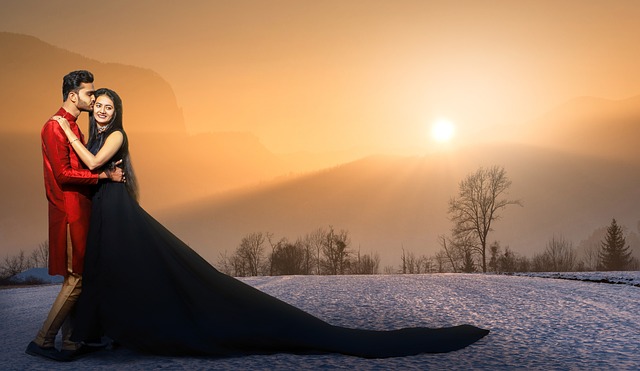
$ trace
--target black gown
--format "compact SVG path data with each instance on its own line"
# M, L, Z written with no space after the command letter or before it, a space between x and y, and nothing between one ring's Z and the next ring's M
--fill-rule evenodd
M443 328L409 328L387 331L360 330L334 326L217 270L142 209L134 198L129 195L124 184L107 182L100 185L93 198L92 212L83 277L83 289L76 308L73 340L95 339L105 335L124 346L142 352L166 355L193 355L230 356L284 352L301 354L334 352L369 358L378 358L453 351L465 347L486 335L490 331L467 325Z

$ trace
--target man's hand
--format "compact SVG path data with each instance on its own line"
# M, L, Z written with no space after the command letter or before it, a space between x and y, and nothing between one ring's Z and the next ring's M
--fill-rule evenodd
M122 164L123 160L121 159L110 165L109 171L106 172L107 176L111 181L118 182L126 182L125 174L123 170L121 168L117 167L118 165Z
M108 172L108 176L111 181L118 182L126 182L126 179L125 174L121 168L116 167L116 168Z

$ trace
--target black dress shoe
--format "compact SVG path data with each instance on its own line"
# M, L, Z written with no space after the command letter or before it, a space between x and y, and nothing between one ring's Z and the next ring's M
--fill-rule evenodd
M63 354L53 347L41 347L32 341L31 341L24 352L33 356L37 356L56 361L63 362L72 360L68 358L63 355Z

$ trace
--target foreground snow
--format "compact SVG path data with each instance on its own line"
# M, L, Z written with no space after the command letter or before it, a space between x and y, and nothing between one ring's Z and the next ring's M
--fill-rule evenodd
M331 323L344 326L377 329L388 329L412 326L438 327L467 323L492 330L489 335L473 345L456 352L377 360L370 360L333 354L302 356L284 354L220 359L210 358L177 358L142 355L123 349L101 352L68 364L60 364L25 355L24 349L38 329L59 289L59 285L40 286L0 290L0 347L0 367L6 370L90 369L95 370L118 369L274 369L289 370L331 368L366 370L411 369L604 369L628 370L640 368L640 288L627 284L620 285L533 277L488 275L434 274L430 275L354 276L297 276L248 278L243 281L309 312ZM640 282L640 273L630 273L634 282Z

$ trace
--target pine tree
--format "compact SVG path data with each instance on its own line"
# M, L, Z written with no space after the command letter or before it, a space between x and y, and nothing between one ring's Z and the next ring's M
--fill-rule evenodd
M630 266L632 258L630 248L626 243L622 228L618 225L615 219L613 219L611 225L607 229L607 233L604 241L602 241L601 249L599 253L601 269L610 271L623 270Z

